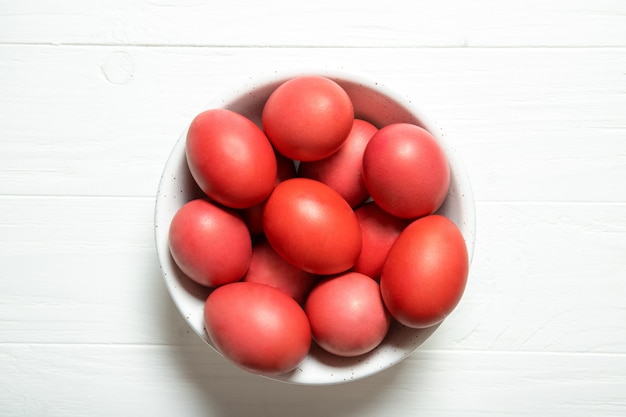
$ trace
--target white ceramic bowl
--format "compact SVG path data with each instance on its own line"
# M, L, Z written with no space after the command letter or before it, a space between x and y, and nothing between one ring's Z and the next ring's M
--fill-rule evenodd
M466 173L453 147L413 104L409 99L385 87L380 81L376 82L349 74L326 71L308 72L304 71L262 76L243 82L240 88L215 98L206 108L227 108L249 117L260 126L260 117L263 105L272 91L284 81L299 75L321 75L334 80L344 88L351 98L354 105L356 117L367 120L379 127L395 122L406 122L418 124L431 132L443 147L451 168L451 184L447 198L439 212L455 222L463 234L471 261L475 239L475 210L472 190ZM204 326L203 315L204 302L211 290L194 283L181 272L172 259L168 246L168 229L172 217L185 202L202 195L189 172L185 155L185 141L187 128L175 144L164 168L157 193L155 212L155 235L158 255L166 286L175 304L186 321L200 337L213 347ZM270 378L289 383L311 385L336 384L364 378L394 366L412 353L435 331L438 326L421 330L406 328L394 322L385 340L373 352L354 358L344 358L328 354L314 344L306 359L293 372Z

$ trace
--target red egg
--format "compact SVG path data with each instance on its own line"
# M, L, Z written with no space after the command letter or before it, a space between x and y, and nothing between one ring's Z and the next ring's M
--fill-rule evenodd
M353 271L362 273L378 280L380 276L384 262L391 247L403 229L408 225L409 221L391 215L383 210L374 202L368 202L355 210L355 214L360 225L362 237L362 249L360 255L352 269Z
M350 98L340 85L328 78L317 76L300 76L289 80L277 87L268 98L262 111L262 126L267 136L278 152L292 159L300 161L310 161L322 159L337 151L346 139L351 129L354 118L354 109Z
M442 204L447 195L450 182L450 170L445 153L433 136L426 130L416 125L405 123L394 123L381 128L370 140L365 150L363 160L363 179L372 198L382 209L395 216L408 219L413 219L434 213Z
M169 232L169 248L175 262L182 271L195 282L208 287L214 287L240 280L247 270L251 260L252 250L251 237L243 220L234 210L221 207L202 199L196 199L186 203L176 212L171 222Z
M457 226L449 219L440 215L429 215L416 220L403 230L390 250L382 270L380 281L381 294L388 310L397 321L411 328L425 328L440 323L452 312L460 300L465 289L469 266L468 251L463 237Z
M191 174L203 192L220 204L233 208L244 208L253 206L265 200L272 190L277 176L277 164L273 148L262 130L246 117L227 109L211 109L198 114L191 123L186 137L186 156Z
M266 203L263 215L263 228L268 241L277 253L293 265L308 272L322 275L339 273L345 271L353 266L361 251L361 233L359 224L351 207L335 190L318 181L302 178L293 178L282 182L276 186Z
M249 268L242 281L249 282L255 282L271 286L284 292L296 300L299 304L303 304L310 291L318 280L318 276L307 272L295 267L278 255L265 239L254 244L252 252L252 257Z
M265 375L279 375L294 370L308 353L311 345L311 334L309 322L301 306L292 298L280 290L263 284L248 282L237 282L217 288L209 295L204 305L204 319L207 332L216 349L231 361L243 369L255 373Z
M319 346L331 353L348 357L361 355L371 351L381 343L389 330L391 319L382 300L378 283L366 275L354 272L348 272L322 281L311 291L305 306L305 311L310 322L313 338Z
M322 182L334 189L354 208L367 199L369 195L362 176L363 154L366 146L370 139L378 130L373 124L361 119L355 119L351 130L346 140L339 150L328 157L317 161L300 163L298 173L299 177L311 178Z

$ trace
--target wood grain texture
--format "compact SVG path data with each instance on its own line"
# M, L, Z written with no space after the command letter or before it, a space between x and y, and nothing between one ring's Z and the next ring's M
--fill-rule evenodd
M589 354L585 355L563 355L524 353L468 352L418 352L400 364L371 378L342 385L315 387L305 387L270 381L238 370L202 345L175 346L33 345L4 345L0 355L6 371L0 375L0 383L5 386L0 403L0 415L79 415L89 411L101 415L133 416L138 415L233 416L291 416L316 417L324 414L342 417L365 417L389 415L470 416L499 415L531 416L542 415L565 415L575 417L594 415L619 416L626 405L624 397L626 364L624 355Z
M433 2L422 0L413 1L389 0L383 3L370 3L353 0L343 1L323 0L307 3L279 1L267 2L261 7L255 0L236 0L227 2L186 0L180 1L128 1L118 0L99 3L66 0L50 2L0 2L0 43L137 45L210 46L399 47L416 47L531 46L535 47L626 46L626 5L619 0L531 1L520 2L489 0L466 2L451 0Z
M563 416L626 416L626 21L626 2L616 0L528 1L458 0L370 3L351 1L286 2L165 0L82 2L75 0L0 2L0 344L0 416L286 416ZM391 370L361 381L331 387L302 387L271 381L240 371L201 342L178 313L162 281L153 239L154 200L163 164L185 126L214 96L240 87L254 76L296 69L329 69L358 74L397 90L423 109L457 148L470 176L477 202L477 239L467 292L456 310L416 353Z

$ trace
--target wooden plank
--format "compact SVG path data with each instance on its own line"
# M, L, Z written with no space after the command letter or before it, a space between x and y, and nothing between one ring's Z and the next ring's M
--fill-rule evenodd
M0 130L2 134L0 158L0 195L45 195L154 196L166 157L186 125L215 96L262 74L306 68L333 70L357 74L382 83L406 95L432 118L458 149L470 175L478 201L626 201L626 143L623 139L626 132L626 85L623 73L626 48L590 49L401 49L319 49L189 48L22 46L0 46L0 79L12 81L0 83Z
M626 212L623 204L529 203L479 203L477 207L477 238L470 279L463 299L454 314L454 320L438 328L437 347L506 350L595 352L625 352L626 307L622 301L626 295L624 244L626 240Z
M40 3L29 2L0 2L0 43L61 44L236 46L374 47L453 46L469 47L480 46L624 46L626 41L626 5L621 1L599 0L502 2L494 0L469 1L447 0L437 2L390 0L383 5L352 0L340 2L324 0L304 4L285 1L265 3L261 9L254 0L239 0L226 2L166 1L108 1L99 5L73 0Z
M369 378L341 385L314 387L292 385L272 381L241 371L202 345L177 346L37 345L2 345L0 356L4 369L0 376L0 414L18 417L40 415L90 415L95 409L101 415L259 416L297 415L304 416L334 415L363 417L384 415L475 416L493 415L522 416L619 416L626 405L625 355L578 354L562 355L515 352L477 352L423 351L415 354L394 368Z
M537 203L477 203L478 224L477 243L468 286L462 302L425 345L424 349L625 353L626 315L626 293L624 245L626 238L625 204ZM3 290L0 296L0 343L58 343L185 344L197 339L173 305L162 281L153 242L152 223L153 200L146 198L5 197L0 199L0 263L3 267Z

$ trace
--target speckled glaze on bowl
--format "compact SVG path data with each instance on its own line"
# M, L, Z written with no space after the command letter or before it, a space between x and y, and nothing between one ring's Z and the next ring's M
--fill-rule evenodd
M211 108L227 108L248 117L260 126L260 117L263 105L272 91L284 81L299 75L320 75L334 80L345 89L353 101L356 117L367 120L379 127L395 122L405 122L417 124L430 131L440 143L446 153L451 169L451 183L447 198L438 212L453 220L460 229L465 239L471 261L474 249L475 235L475 208L471 186L466 172L453 147L413 104L405 97L379 83L350 74L324 70L319 71L296 71L260 76L242 82L240 87L211 101L203 110ZM203 312L204 302L211 290L196 284L184 275L173 261L168 248L168 232L170 221L178 209L187 201L202 196L188 169L185 154L186 128L174 146L164 168L157 192L155 210L155 235L157 250L162 272L168 291L181 314L195 332L210 345L214 347L204 327ZM311 385L338 384L356 380L376 374L397 364L416 350L439 326L420 330L407 328L394 322L385 340L372 352L358 357L344 358L329 354L313 344L310 353L294 371L270 379L296 384Z

